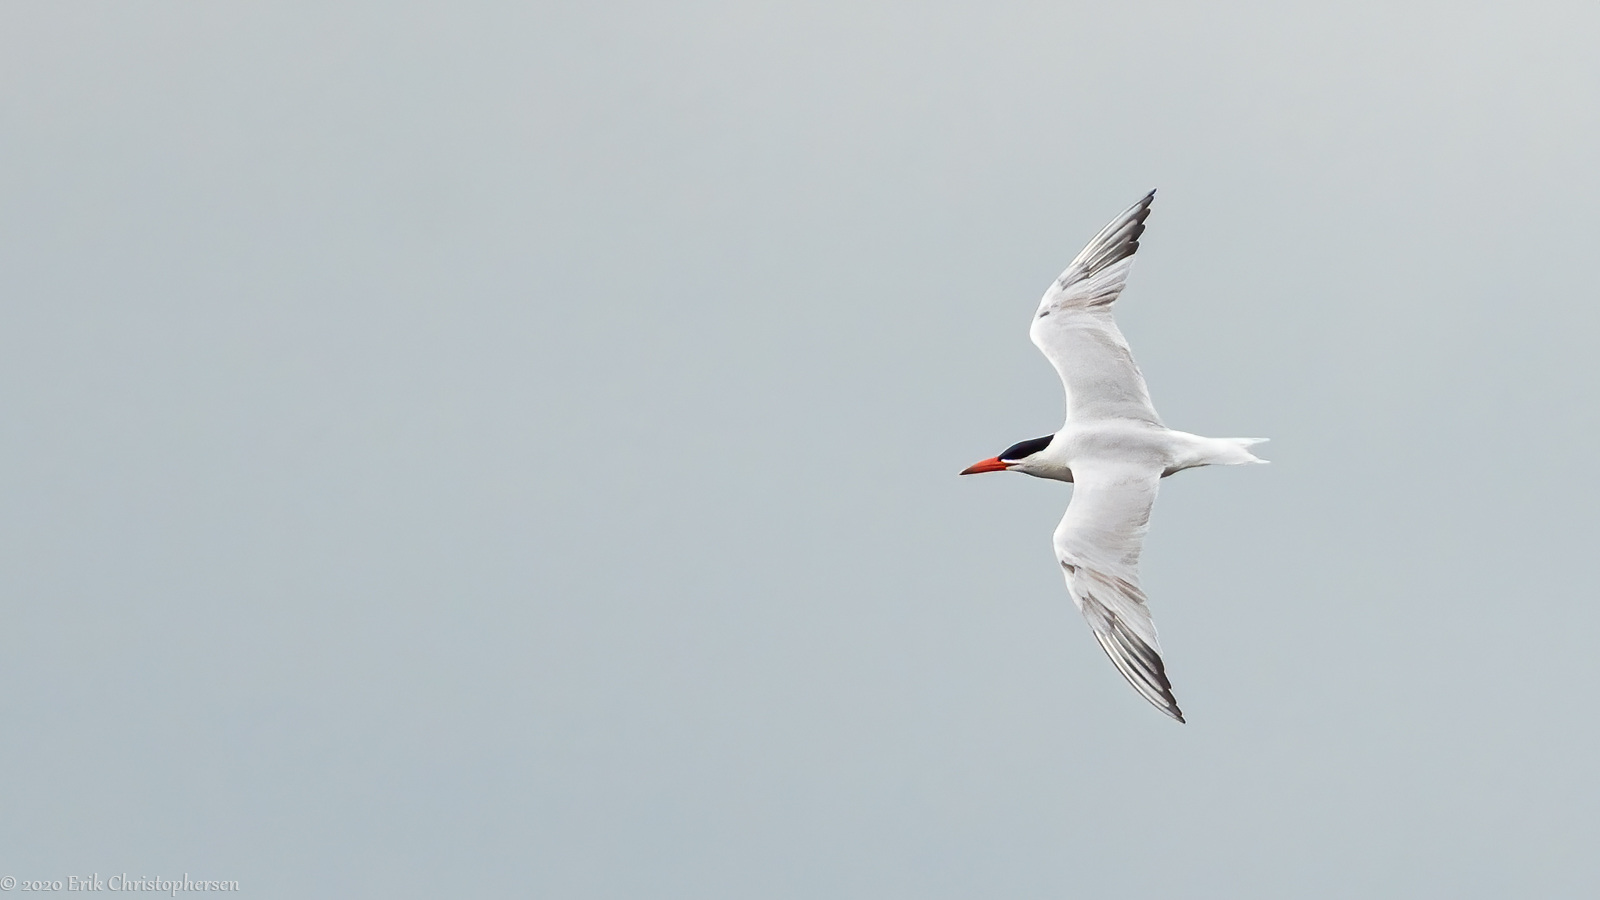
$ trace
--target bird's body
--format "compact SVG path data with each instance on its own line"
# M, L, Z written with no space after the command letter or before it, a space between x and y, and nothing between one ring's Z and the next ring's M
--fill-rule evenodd
M1070 421L1052 436L1045 449L1007 468L1047 479L1073 482L1072 469L1101 462L1131 463L1143 468L1159 468L1162 478L1184 469L1208 465L1222 465L1261 462L1244 448L1257 439L1223 439L1209 438L1125 419Z
M1264 439L1203 437L1166 428L1156 414L1142 376L1112 315L1112 306L1122 289L1155 195L1153 191L1102 230L1047 291L1034 318L1030 336L1056 369L1067 393L1068 416L1064 427L1051 436L1020 442L998 456L973 465L961 474L1007 470L1075 484L1073 499L1054 536L1056 554L1072 597L1093 629L1095 637L1122 674L1149 702L1180 722L1184 720L1171 689L1144 594L1139 587L1137 564L1160 479L1180 470L1202 466L1262 463L1247 448Z

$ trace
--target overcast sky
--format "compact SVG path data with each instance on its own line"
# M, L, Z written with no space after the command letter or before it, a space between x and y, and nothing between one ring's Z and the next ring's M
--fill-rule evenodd
M233 879L255 897L826 898L1562 898L1600 895L1595 555L1600 354L1600 12L1578 3L691 3L10 3L0 22L0 877L64 879L85 874ZM1067 595L1049 543L1071 488L1013 475L956 478L964 465L1060 427L1061 387L1025 334L1037 298L1095 230L1152 187L1160 193L1118 315L1168 425L1201 434L1267 436L1270 466L1189 471L1164 482L1142 568L1186 727L1144 704L1106 661Z

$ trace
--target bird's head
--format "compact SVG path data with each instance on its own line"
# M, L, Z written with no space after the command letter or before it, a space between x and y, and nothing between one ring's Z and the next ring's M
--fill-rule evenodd
M1060 468L1046 465L1040 456L1051 443L1055 435L1051 435L1020 442L1011 446L997 456L977 462L962 471L961 475L998 471L1014 470L1045 477L1054 477L1046 473L1047 469Z

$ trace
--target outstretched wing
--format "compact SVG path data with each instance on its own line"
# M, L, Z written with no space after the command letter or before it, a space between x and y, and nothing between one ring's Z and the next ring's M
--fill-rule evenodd
M1160 425L1143 378L1110 309L1124 287L1154 196L1153 190L1098 233L1046 292L1030 329L1030 336L1059 373L1067 395L1069 419L1126 418Z
M1152 617L1138 583L1137 564L1160 480L1160 470L1115 463L1079 464L1073 467L1075 487L1068 509L1054 535L1054 546L1072 598L1093 629L1094 636L1119 671L1146 700L1176 720L1184 721L1166 674Z

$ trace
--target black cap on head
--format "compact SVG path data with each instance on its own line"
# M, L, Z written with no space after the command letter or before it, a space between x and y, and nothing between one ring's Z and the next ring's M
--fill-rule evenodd
M998 458L1002 461L1009 462L1019 461L1043 450L1051 443L1054 434L1017 443L1000 454Z

